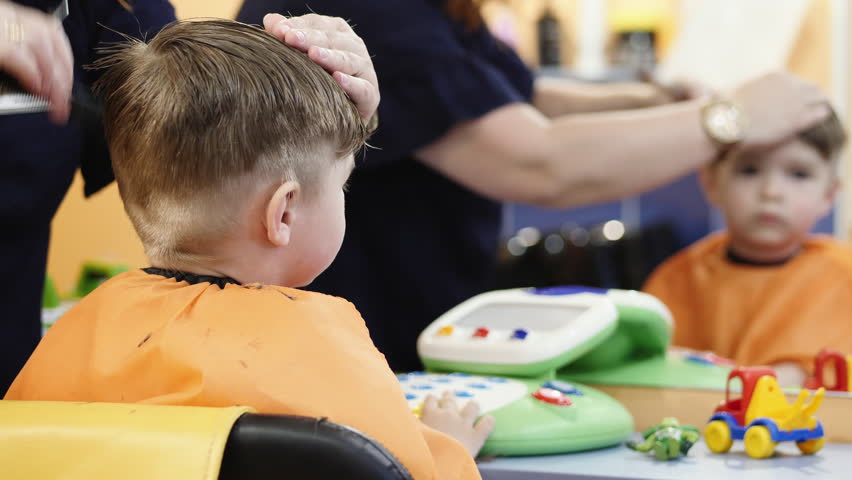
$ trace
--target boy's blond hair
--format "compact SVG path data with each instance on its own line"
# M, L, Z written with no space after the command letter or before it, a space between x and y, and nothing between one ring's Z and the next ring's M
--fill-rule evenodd
M105 103L104 119L106 136L121 197L150 259L167 264L205 257L237 222L248 197L259 188L288 180L299 180L303 192L310 197L321 175L332 166L322 159L336 152L341 159L365 145L366 131L355 106L327 72L307 57L259 28L233 21L215 19L198 21L178 21L167 26L147 44L135 40L108 49L111 54L95 67L109 67L95 86Z

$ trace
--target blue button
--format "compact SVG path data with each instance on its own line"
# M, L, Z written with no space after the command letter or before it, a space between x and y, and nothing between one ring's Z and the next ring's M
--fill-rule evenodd
M398 381L403 382L407 381L409 380L408 376L404 374L399 374L401 375L397 375L397 377Z
M471 377L472 375L467 373L459 372L454 372L447 375L454 377L463 377L461 378Z
M565 382L557 380L552 380L544 383L543 387L552 389L561 392L567 395L582 396L585 394L572 384Z
M434 388L434 386L430 385L413 385L409 388L411 388L415 390L433 390Z
M471 388L475 389L479 389L483 390L491 388L487 385L478 383L473 383L475 384L469 384L468 387Z
M593 287L575 286L558 286L554 287L533 288L526 291L530 293L536 295L558 296L565 295L569 295L583 293L606 294L607 290Z
M440 377L436 378L433 378L432 381L436 383L450 383L452 380L448 378L444 377Z
M474 396L472 393L465 391L456 391L454 396L461 398L470 398Z
M496 383L507 383L509 380L505 378L499 377L490 377L485 380Z
M413 400L417 398L417 395L412 394L408 393L406 393L405 396L406 400Z
M524 329L515 329L511 337L511 339L524 340L528 335L528 331Z
M710 360L700 355L694 354L686 354L684 357L685 361L707 366L714 366L714 363Z

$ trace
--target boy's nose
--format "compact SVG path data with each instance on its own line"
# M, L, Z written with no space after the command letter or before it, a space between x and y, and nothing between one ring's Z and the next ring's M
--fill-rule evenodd
M782 184L782 180L779 175L770 173L764 177L761 183L761 190L760 192L763 197L772 199L779 198L783 192Z

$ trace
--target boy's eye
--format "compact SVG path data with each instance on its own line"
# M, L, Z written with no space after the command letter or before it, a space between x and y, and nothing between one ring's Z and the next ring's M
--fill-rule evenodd
M793 177L797 179L807 179L811 177L812 175L810 171L806 169L793 169L789 171L789 174Z
M736 169L736 174L749 176L757 174L760 171L756 165L742 165Z

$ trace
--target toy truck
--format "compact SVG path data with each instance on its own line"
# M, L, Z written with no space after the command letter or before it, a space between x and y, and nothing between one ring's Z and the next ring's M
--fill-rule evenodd
M830 391L849 392L852 384L852 355L844 355L837 351L824 349L820 351L815 360L814 375L806 379L803 387L813 390L822 387ZM829 365L834 373L834 382L829 380L826 369Z
M759 459L771 457L777 443L784 441L795 441L800 451L805 454L813 454L820 450L824 443L824 431L821 423L813 414L821 404L825 391L822 387L818 389L809 404L804 404L810 393L803 388L793 405L788 403L772 369L768 367L740 367L731 371L728 377L725 400L718 407L705 428L705 442L713 453L726 453L731 447L734 440L744 440L746 453L751 457ZM742 390L740 398L731 398L731 382L734 378L741 380Z

